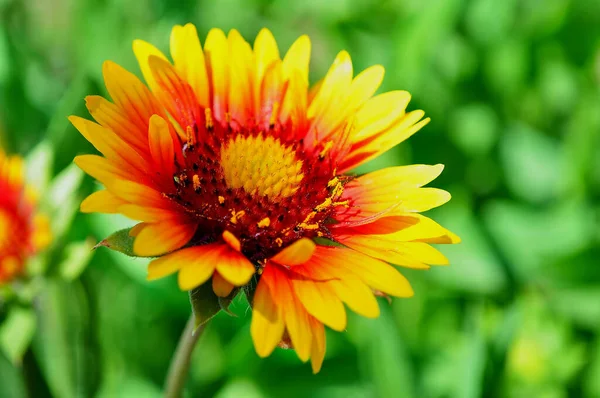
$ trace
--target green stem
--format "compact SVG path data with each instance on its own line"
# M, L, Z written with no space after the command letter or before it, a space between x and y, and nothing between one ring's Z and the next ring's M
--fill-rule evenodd
M181 398L189 370L191 357L195 346L199 338L202 334L205 328L206 324L202 325L195 330L195 321L194 316L192 313L181 336L175 353L172 359L166 381L165 388L165 398Z

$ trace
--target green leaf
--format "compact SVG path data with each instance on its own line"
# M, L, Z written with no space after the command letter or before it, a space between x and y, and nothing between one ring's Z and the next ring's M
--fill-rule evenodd
M15 307L9 313L6 319L0 329L0 347L7 357L15 364L19 364L23 356L30 344L34 334L36 326L36 320L35 315L31 309Z
M233 315L229 310L229 306L239 291L239 289L234 289L228 297L223 298L216 295L213 290L212 285L212 279L200 286L194 289L189 292L190 301L195 319L195 327L197 328L212 319L219 311L223 310L229 314Z
M60 276L64 279L70 281L77 279L90 261L93 256L93 242L89 240L79 242L74 242L67 245L64 250L64 258L58 267Z
M97 244L93 249L97 249L99 247L106 247L114 251L117 251L131 257L142 257L135 254L133 250L133 245L135 237L131 236L130 232L132 228L128 228L117 231Z

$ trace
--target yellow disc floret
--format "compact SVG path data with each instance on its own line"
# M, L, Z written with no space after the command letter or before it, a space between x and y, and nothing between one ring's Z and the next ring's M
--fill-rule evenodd
M264 137L260 134L256 136L245 136L239 135L221 148L221 165L227 186L231 188L243 188L248 194L266 196L271 200L275 201L279 198L289 197L297 191L304 176L302 172L303 161L297 159L295 151L292 147L283 145L279 140L270 136Z

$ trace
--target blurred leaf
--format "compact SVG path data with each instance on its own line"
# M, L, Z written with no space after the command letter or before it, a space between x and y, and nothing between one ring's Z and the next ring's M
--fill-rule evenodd
M0 346L5 355L15 364L19 364L24 354L32 341L35 332L36 324L36 320L34 312L31 309L18 307L13 307L4 321L0 326Z
M414 385L414 374L407 350L402 339L396 331L389 309L382 305L382 315L377 319L367 319L352 315L353 322L349 326L348 331L356 341L359 348L360 362L364 375L373 381L376 392L376 396L406 398L415 396Z
M536 203L543 202L558 197L567 186L570 165L566 164L564 154L556 141L535 130L524 125L513 125L503 137L501 144L501 156L508 186L514 194L521 198Z
M233 379L226 384L215 396L215 398L237 398L241 397L248 398L266 398L266 396L252 380L244 379Z
M135 398L139 397L150 398L160 398L164 396L159 387L158 387L149 380L138 377L130 377L121 381L118 385L105 383L102 385L100 390L97 395L98 398Z
M25 385L22 379L22 374L18 370L4 355L0 355L0 375L1 379L0 386L0 397L26 397Z
M587 287L580 286L569 289L562 289L552 292L551 301L555 309L566 317L579 325L595 330L600 330L600 286L592 287Z
M51 145L47 140L42 141L29 153L25 159L26 169L26 182L35 189L36 193L41 194L45 192L49 184L52 173L54 151Z
M498 137L499 123L498 117L493 108L485 104L470 104L458 109L451 115L450 124L450 138L452 138L454 143L468 155L473 156L477 155L484 156L489 152L495 143Z
M90 381L95 377L94 368L94 355L84 343L89 339L88 330L88 323L87 302L84 291L79 282L66 283L58 280L47 280L36 301L36 310L39 322L39 326L33 344L33 349L43 374L52 394L57 397L66 398L85 396L90 396L89 385Z
M433 218L460 236L462 240L460 244L440 246L440 250L450 259L450 267L434 267L429 271L428 276L437 282L454 289L481 294L491 294L499 292L507 286L507 279L502 266L485 235L478 220L466 203L464 197L454 190L455 195L452 201L434 215Z
M50 216L54 242L60 242L60 240L70 227L75 216L79 210L79 195L77 194L83 179L83 173L76 165L72 164L54 178L44 198L44 203L50 210Z
M74 242L67 245L63 252L64 257L58 267L59 273L62 278L69 281L77 279L83 271L93 256L94 255L93 248L93 241L89 240L79 242Z
M538 275L543 279L542 270L549 263L561 257L573 254L589 245L593 237L594 225L593 212L586 204L578 200L569 201L545 210L532 210L531 208L508 201L495 200L489 202L482 213L486 226L494 238L502 252L506 257L513 272L523 281L536 279Z
M100 242L94 246L94 250L100 247L105 247L110 249L124 254L131 257L143 257L138 255L134 253L133 248L135 237L130 235L131 228L127 228L118 231L114 233Z

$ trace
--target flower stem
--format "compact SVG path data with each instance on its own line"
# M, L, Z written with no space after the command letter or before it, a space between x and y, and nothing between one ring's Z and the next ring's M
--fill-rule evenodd
M204 331L206 324L202 324L194 333L195 325L194 315L192 313L181 336L175 353L171 361L165 385L165 398L180 398L184 388L188 373L192 354L197 341Z

